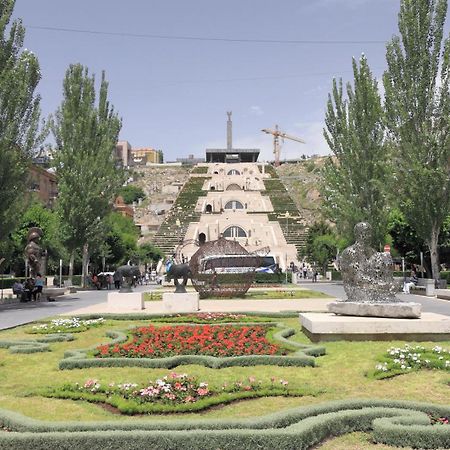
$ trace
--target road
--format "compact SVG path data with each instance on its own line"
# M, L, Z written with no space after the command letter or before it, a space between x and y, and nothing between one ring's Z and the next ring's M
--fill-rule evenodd
M398 298L404 301L419 303L422 305L422 311L435 313L450 316L450 301L427 297L418 295L398 293ZM309 281L304 281L299 284L304 287L315 291L324 293L341 299L346 297L342 283L313 283Z
M40 302L20 303L5 305L0 305L0 330L11 328L16 326L51 317L77 310L81 308L107 302L107 290L100 291L82 291L62 297L58 298L56 302ZM405 301L421 303L423 312L431 312L450 316L450 301L437 299L416 295L398 294L399 298ZM306 281L300 284L309 289L325 293L338 298L344 298L345 294L342 284L334 283L314 283ZM139 291L148 291L156 286L150 285L148 286L139 286L134 290Z
M7 305L0 305L0 330L9 328L65 313L69 313L84 307L106 302L108 290L104 290L96 291L90 290L88 291L79 291L75 294L71 294L60 297L54 302L38 302L16 303ZM134 290L139 291L148 291L155 286L139 286Z

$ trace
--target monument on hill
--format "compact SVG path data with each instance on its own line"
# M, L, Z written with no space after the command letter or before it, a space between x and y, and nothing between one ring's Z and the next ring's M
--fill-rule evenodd
M369 316L395 318L420 318L421 305L417 303L409 303L401 301L395 294L397 290L393 278L393 263L390 254L377 252L370 247L371 235L371 225L362 221L354 226L355 243L344 250L341 257L341 270L344 288L348 298L342 301L330 303L328 307L329 311L337 314L353 316Z
M227 112L227 147L224 149L206 149L206 163L226 163L257 162L260 151L259 149L253 149L233 148L232 139L232 122L231 118L232 112Z

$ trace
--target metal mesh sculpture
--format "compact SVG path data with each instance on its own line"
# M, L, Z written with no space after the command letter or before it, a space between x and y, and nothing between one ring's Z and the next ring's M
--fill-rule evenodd
M261 259L258 255L252 255L243 247L238 242L226 239L222 237L217 240L208 242L202 245L192 257L189 263L192 275L192 283L202 299L214 296L221 297L237 297L242 296L247 292L254 280L255 276L255 270L259 266Z
M344 288L348 298L344 301L366 303L401 302L395 295L396 289L393 278L393 263L390 253L379 253L370 247L371 233L371 227L369 223L362 222L355 225L354 229L355 239L355 243L343 251L340 263Z

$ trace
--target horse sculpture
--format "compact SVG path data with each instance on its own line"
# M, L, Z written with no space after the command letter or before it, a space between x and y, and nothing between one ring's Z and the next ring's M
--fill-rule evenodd
M193 277L191 271L189 264L172 264L166 274L168 281L174 280L174 284L176 288L175 293L186 293L186 289L185 287L189 278ZM182 284L178 281L181 277L183 279Z
M123 293L127 293L132 292L131 288L133 284L134 279L140 277L141 275L140 271L138 266L124 265L117 268L116 272L122 277L123 281L119 292Z

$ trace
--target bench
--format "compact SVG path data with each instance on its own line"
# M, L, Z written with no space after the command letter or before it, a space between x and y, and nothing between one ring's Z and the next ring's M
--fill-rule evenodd
M450 300L450 289L437 289L436 292L437 298L440 299L446 300Z
M41 301L46 299L47 301L51 302L55 301L55 298L64 295L66 290L65 288L51 287L44 287L41 296Z
M410 289L410 293L413 294L423 295L428 296L435 296L435 280L433 279L421 278L418 279L418 284Z

